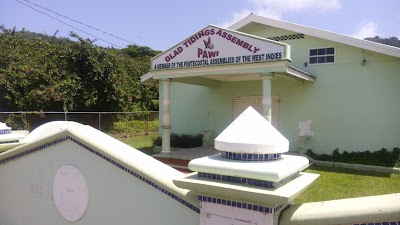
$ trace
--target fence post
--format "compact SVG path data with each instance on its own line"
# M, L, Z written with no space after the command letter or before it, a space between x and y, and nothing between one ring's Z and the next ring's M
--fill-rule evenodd
M23 123L24 121L24 130L27 130L27 123L28 123L26 118L26 114L24 111L23 115L24 119Z
M101 114L99 111L98 116L98 130L101 131Z
M146 115L147 119L146 117L146 132L147 130L146 135L149 135L149 127L150 117L150 113L147 112Z
M67 112L64 112L65 117L65 121L69 121L67 119Z
M128 131L128 115L130 114L127 113L126 112L124 117L125 119L125 132L124 137L127 138L128 134L127 135Z

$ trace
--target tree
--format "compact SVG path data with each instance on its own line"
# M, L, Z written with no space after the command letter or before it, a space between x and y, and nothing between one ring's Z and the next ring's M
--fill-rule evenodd
M24 31L18 32L14 29L7 29L0 27L0 80L0 104L2 111L50 111L119 111L148 110L153 106L152 101L157 98L157 86L140 83L140 76L146 73L149 68L148 64L150 57L157 53L148 47L136 46L131 46L126 49L120 50L96 46L92 40L82 38L72 32L70 36L78 41L61 41L57 38L44 38L40 35L36 37L30 33L26 36Z
M55 89L55 83L62 78L64 67L63 62L59 60L63 50L59 44L52 44L41 39L42 38L31 39L26 37L23 32L16 32L15 28L10 31L1 27L0 46L1 50L0 55L0 79L1 93L0 100L3 110L8 110L12 111L19 110L38 110L43 109L54 110L61 100L61 96Z
M153 57L160 53L160 51L153 50L150 48L146 46L130 45L127 46L129 47L122 49L122 51L123 53L133 58L139 58L146 57L148 56Z
M365 38L365 40L371 41L375 42L392 46L400 48L400 40L396 37L385 38L381 38L378 36L374 36L376 37Z

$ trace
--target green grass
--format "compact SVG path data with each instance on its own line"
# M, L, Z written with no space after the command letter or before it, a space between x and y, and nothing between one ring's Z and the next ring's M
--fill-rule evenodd
M126 136L121 134L110 134L110 135L124 143L133 147L149 155L153 155L153 146L152 139L158 136L158 134L144 135L137 135L139 136L130 135Z
M400 193L400 174L394 174L388 175L372 172L360 171L348 169L327 167L311 167L304 172L321 174L320 176L315 183L314 183L296 199L296 203L323 201L339 199L378 195L394 193Z
M325 167L311 167L304 172L320 174L320 177L304 192L296 199L296 203L300 203L333 200L338 199L359 197L395 193L400 193L400 175L396 174L386 175L378 173L339 168ZM112 134L110 135L125 143L147 154L151 155L153 154L152 147L152 138L157 137L158 134L134 136L129 134L126 138L124 134Z
M122 121L114 122L113 127L108 133L108 134L117 139L149 155L153 155L153 146L152 139L158 136L159 120L141 121L143 120L130 120L128 121ZM150 135L144 135L148 133Z
M125 133L132 134L144 134L148 132L155 133L153 132L158 132L159 126L159 120L145 121L136 120L132 120L130 121L122 121L114 122L113 127L109 132L113 134Z

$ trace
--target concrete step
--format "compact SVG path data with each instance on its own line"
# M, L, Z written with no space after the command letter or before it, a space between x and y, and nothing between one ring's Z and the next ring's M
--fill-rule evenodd
M174 168L184 173L190 173L194 171L189 170L188 166L188 162L189 164L190 160L177 159L165 157L162 157L154 156L154 158L163 163L168 165L169 166Z

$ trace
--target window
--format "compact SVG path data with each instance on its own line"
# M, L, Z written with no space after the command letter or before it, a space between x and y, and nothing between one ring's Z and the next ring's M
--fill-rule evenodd
M335 48L333 47L329 47L331 48L326 48L310 49L309 52L309 64L319 64L334 63L335 61Z

